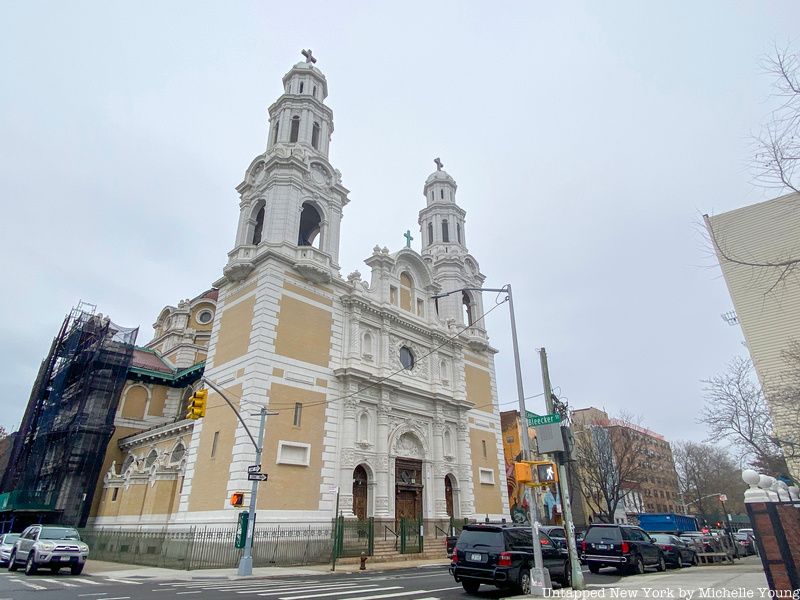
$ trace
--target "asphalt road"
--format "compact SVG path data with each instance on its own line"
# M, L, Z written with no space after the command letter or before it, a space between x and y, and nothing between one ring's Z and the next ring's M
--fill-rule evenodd
M57 575L46 573L28 576L20 572L10 573L4 569L0 570L0 600L133 600L148 599L179 600L183 599L220 600L263 598L270 600L389 600L396 598L403 600L434 600L478 598L497 599L509 596L509 591L504 592L488 586L482 586L476 596L468 596L449 574L446 565L432 565L406 569L386 571L372 570L361 573L338 573L332 574L285 576L278 578L254 578L242 580L206 579L186 581L138 578L114 579L100 575L71 576L66 569ZM619 579L610 569L608 575L584 573L588 583L612 584Z

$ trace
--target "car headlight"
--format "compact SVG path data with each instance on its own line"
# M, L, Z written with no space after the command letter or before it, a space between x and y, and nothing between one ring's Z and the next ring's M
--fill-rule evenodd
M48 552L52 551L55 547L55 545L51 543L44 543L39 546L39 549L43 551Z
M84 544L80 544L79 547L80 551L83 552L88 552L89 550L89 549L88 545Z

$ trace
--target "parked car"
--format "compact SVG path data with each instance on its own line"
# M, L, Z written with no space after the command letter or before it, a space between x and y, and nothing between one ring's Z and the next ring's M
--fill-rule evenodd
M754 530L751 528L739 528L736 533L747 533L754 537L755 537Z
M0 565L5 566L9 564L9 560L12 548L17 539L20 537L20 533L7 533L0 536Z
M567 544L565 529L561 526L540 526L540 531L544 531L558 546L567 549Z
M61 568L70 568L72 575L80 575L88 557L89 550L88 545L81 541L76 529L68 526L48 525L32 525L25 529L15 542L10 554L8 567L8 571L16 571L20 566L24 565L26 575L35 574L39 568L49 568L53 573L57 573Z
M448 536L445 538L446 554L447 558L451 558L453 551L458 539L458 536Z
M709 534L706 534L699 531L687 531L685 532L681 532L679 537L682 539L686 539L687 542L694 542L699 547L701 552L716 552L721 551L717 540Z
M524 594L530 594L531 588L530 570L534 565L533 543L531 528L513 525L476 524L464 526L453 552L451 565L449 570L456 582L461 583L465 591L472 594L477 592L481 584L493 585L499 588L513 589ZM567 551L557 546L547 534L540 531L539 536L544 567L548 569L551 579L559 582L566 587L570 585L571 573Z
M751 534L746 532L738 532L733 534L740 551L744 556L748 556L756 554L755 541Z
M699 564L697 553L686 541L681 539L677 536L669 534L651 534L651 536L656 542L656 544L661 550L667 563L678 568L685 566Z
M647 566L655 566L658 571L663 571L667 568L664 554L651 537L644 531L638 527L627 525L605 524L594 524L589 527L583 540L581 552L592 573L598 573L601 568L605 567L614 566L620 574L630 572L642 574Z

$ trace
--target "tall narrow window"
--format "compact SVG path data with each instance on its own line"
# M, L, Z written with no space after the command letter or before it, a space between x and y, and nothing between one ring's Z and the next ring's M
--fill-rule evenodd
M481 441L482 447L482 453L484 457L487 457L487 448L486 441L484 440Z
M299 134L300 118L299 116L294 116L291 121L290 138L290 143L294 143L298 141Z
M449 242L449 233L448 222L446 219L442 221L442 241L446 243Z
M216 431L213 435L212 445L211 450L211 458L215 457L217 448L219 435L220 431Z
M254 227L252 236L251 245L258 245L261 241L262 237L262 233L264 222L265 211L265 207L262 206L256 215Z
M462 243L461 230L461 228L460 223L457 223L457 240L459 244Z
M473 323L473 309L471 299L468 293L464 291L462 294L462 306L464 318L464 324L471 326Z
M114 502L117 500L119 488L115 487L112 492L112 497L111 501Z
M433 225L432 223L428 223L428 245L432 245L434 241L433 238Z
M279 123L280 122L276 121L273 128L273 144L277 143L278 139L279 131Z
M317 95L317 86L313 86L312 90L312 94L316 99Z
M295 403L294 409L293 422L293 426L297 427L301 427L302 409L302 403Z
M443 199L444 199L444 190L442 189L440 189L440 198Z
M316 149L318 149L319 145L320 126L318 122L314 122L312 129L312 146Z
M321 243L319 234L322 220L318 211L311 204L305 203L302 208L300 222L300 227L298 235L298 246L312 246L319 249Z
M302 82L300 82L299 87L299 93L302 94L304 89L304 83Z

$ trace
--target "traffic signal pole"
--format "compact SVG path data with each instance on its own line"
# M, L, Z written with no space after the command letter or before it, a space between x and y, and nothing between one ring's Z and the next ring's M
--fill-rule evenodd
M248 513L248 517L247 530L244 549L238 567L237 575L244 576L252 575L253 562L252 555L253 538L255 526L256 505L259 480L253 480L252 484L250 502ZM258 437L258 444L256 447L255 464L260 466L263 447L263 441L267 411L265 407L261 407L260 414L260 425Z
M558 483L561 498L566 535L570 561L572 590L585 590L585 584L582 569L578 557L575 536L575 531L569 491L569 480L561 453L552 453L559 472ZM553 414L555 410L547 360L546 350L543 346L539 352L545 398L548 414ZM569 452L570 448L564 449Z
M253 562L252 557L253 538L255 525L256 507L259 479L254 479L252 483L250 502L248 512L248 521L244 549L238 567L237 575L246 576L252 575ZM260 426L258 436L258 441L254 438L239 412L221 389L208 379L202 378L204 383L217 392L235 413L245 431L250 438L255 448L255 464L260 466L262 454L266 420L266 415L273 415L277 413L267 411L266 407L262 406L260 410Z

